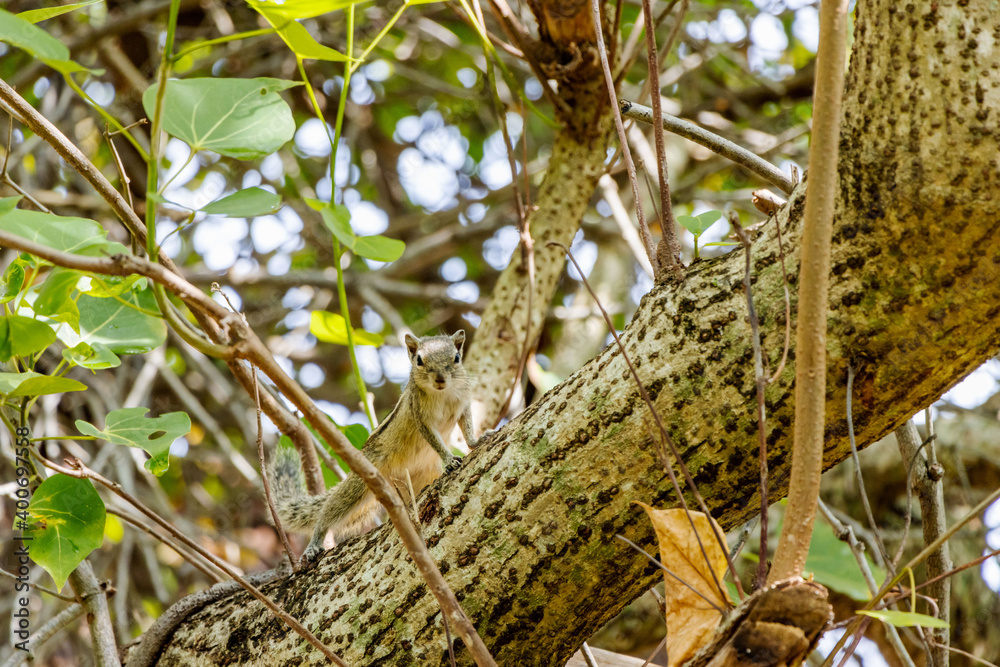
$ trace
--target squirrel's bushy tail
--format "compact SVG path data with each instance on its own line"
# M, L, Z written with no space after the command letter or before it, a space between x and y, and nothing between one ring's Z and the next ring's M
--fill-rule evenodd
M298 532L311 533L316 523L324 502L324 496L311 496L306 493L303 474L298 453L294 448L280 446L275 449L270 467L270 481L278 514L285 529Z

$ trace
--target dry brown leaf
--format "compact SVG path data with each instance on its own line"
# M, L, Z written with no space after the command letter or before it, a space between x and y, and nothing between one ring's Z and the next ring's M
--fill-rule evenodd
M673 667L687 661L703 646L708 643L723 617L719 610L731 608L730 596L722 582L727 570L726 555L715 536L708 516L699 512L690 512L691 521L683 509L658 510L638 501L649 515L657 535L663 565L688 585L683 584L665 572L665 601L669 666ZM708 558L707 562L691 525L692 520ZM722 589L716 584L716 577Z

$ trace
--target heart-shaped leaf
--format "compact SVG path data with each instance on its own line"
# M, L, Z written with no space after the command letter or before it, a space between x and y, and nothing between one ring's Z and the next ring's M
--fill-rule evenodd
M271 154L291 139L296 129L290 108L277 92L299 85L295 82L270 78L239 79L231 78L195 78L183 80L169 80L164 98L163 128L170 134L185 141L195 150L209 150L227 156L243 160L252 160ZM153 85L143 94L143 104L147 114L153 116L158 85Z
M163 475L169 465L169 452L171 444L178 438L190 432L191 424L189 416L184 412L168 413L155 418L144 417L149 408L141 407L114 410L105 417L105 430L100 430L91 424L82 420L77 420L76 425L81 433L99 438L115 444L120 444L140 448L149 453L151 457L145 464L145 468L157 476Z
M705 231L722 218L722 213L716 210L712 210L695 216L677 216L677 221L687 230L697 237L702 235Z
M41 483L33 495L28 510L38 524L24 532L31 538L30 557L50 574L59 589L64 585L68 576L90 552L99 547L103 539L106 515L104 503L90 481L56 473Z
M166 337L166 325L163 319L153 314L159 313L151 289L130 291L114 298L98 298L82 295L77 300L80 316L80 329L78 334L63 327L58 332L59 337L67 347L75 347L83 341L92 346L99 342L116 354L128 354L145 353L162 344Z
M0 230L20 236L50 248L64 252L88 255L113 254L122 246L107 241L106 232L99 223L89 219L59 216L52 214L20 209L14 209L0 215Z

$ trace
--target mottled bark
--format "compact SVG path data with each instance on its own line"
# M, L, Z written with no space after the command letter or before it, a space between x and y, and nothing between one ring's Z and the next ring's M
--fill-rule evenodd
M535 272L533 288L519 250L515 252L508 267L502 272L469 350L468 359L470 370L477 378L477 390L473 403L473 416L477 432L496 424L512 389L526 340L533 347L536 343L565 263L563 251L546 245L549 241L570 244L590 203L600 177L604 173L611 122L610 110L594 46L595 35L588 2L532 2L531 6L540 24L540 39L534 46L533 56L547 74L558 81L558 94L570 111L556 118L565 125L555 133L547 170L542 185L532 200L533 209L528 216L528 226L534 242ZM530 315L528 297L529 288L532 292Z
M1000 348L1000 133L996 109L1000 108L1000 17L983 2L901 7L891 0L860 2L841 142L841 183L833 241L829 320L825 466L848 456L844 405L847 363L856 366L854 418L858 444L864 446L894 430ZM440 567L500 665L561 665L592 632L661 576L613 536L620 533L653 551L653 533L633 499L665 507L674 501L650 439L648 415L617 349L608 348L474 451L455 474L445 476L423 494L420 511L424 535ZM657 286L643 301L622 339L717 519L726 529L738 525L757 510L755 388L742 279L742 254L693 264L683 285ZM351 664L448 664L440 613L389 525L329 553L315 568L264 589ZM193 616L177 631L160 664L320 664L320 656L241 593ZM764 347L773 369L784 339L784 302L773 224L754 245L754 291ZM766 394L772 500L787 491L795 358ZM796 276L804 186L799 187L780 216L791 275Z

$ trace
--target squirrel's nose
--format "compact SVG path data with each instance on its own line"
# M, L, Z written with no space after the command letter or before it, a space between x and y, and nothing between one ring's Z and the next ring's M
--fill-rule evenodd
M435 381L437 385L441 386L443 387L445 383L445 377L442 375L436 375Z

